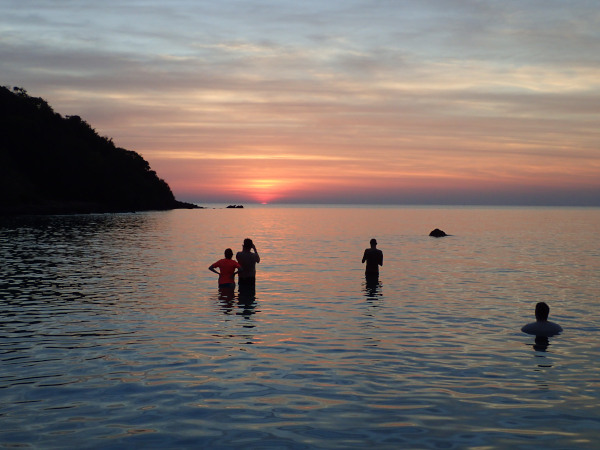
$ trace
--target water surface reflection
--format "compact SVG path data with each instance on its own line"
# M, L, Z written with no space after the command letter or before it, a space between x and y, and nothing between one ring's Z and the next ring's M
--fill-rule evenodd
M367 275L363 284L364 288L364 294L367 298L371 300L376 299L383 296L382 291L382 284L380 280L378 275Z
M240 315L246 319L250 319L252 315L256 314L260 310L257 310L257 302L255 289L249 288L243 288L236 292L236 289L232 287L227 287L225 288L219 288L219 291L217 299L223 313L227 315L234 314Z
M600 215L590 212L465 209L360 209L360 208L207 210L121 215L11 219L0 223L0 429L0 446L34 448L445 448L592 448L597 443L600 399L595 385L600 361L598 282L600 244L592 240ZM214 259L214 248L227 248L249 234L262 244L257 289L219 292L206 268ZM548 300L566 333L550 343L519 334L533 301ZM377 281L366 280L360 260L365 237L375 233L388 257ZM452 240L431 240L427 235L434 225L452 231Z

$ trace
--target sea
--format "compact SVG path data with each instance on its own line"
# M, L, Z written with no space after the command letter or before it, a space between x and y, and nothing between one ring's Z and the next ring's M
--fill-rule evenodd
M353 205L266 205L235 208L213 205L205 209L117 214L1 217L0 223L0 448L72 449L596 449L600 443L600 208L377 206ZM247 236L255 242L260 259L255 290L218 290L217 276L207 269L230 247L236 253ZM535 320L534 307L541 300L550 306L550 320L562 326L563 333L546 339L521 333L522 326ZM361 258L373 237L385 255L378 279L366 280ZM435 227L447 232L446 238L428 237Z

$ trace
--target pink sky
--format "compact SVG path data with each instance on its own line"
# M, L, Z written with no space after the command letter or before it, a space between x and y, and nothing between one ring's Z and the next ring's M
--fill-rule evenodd
M550 1L541 10L532 2L482 2L474 4L457 0L417 2L279 2L266 9L264 2L221 2L217 4L142 1L130 6L111 0L94 5L49 4L32 11L24 3L10 0L0 6L0 22L3 32L0 60L3 85L24 87L31 95L43 97L62 115L79 115L120 146L140 153L169 184L178 199L197 202L311 202L600 205L600 42L598 10L585 1L562 2Z

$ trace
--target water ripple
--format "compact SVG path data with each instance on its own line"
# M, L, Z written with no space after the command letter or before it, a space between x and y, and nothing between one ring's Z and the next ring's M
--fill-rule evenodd
M231 211L212 210L159 213L1 219L0 230L0 422L0 446L44 448L368 448L593 448L599 436L600 348L598 337L598 245L581 237L596 230L598 211L582 212L578 221L567 222L564 210L545 212L510 210L375 210L376 225L359 209L250 209L234 212L246 218L231 224ZM249 295L219 293L206 267L228 247L249 234L262 244L257 291ZM539 299L547 299L566 332L543 345L518 331ZM375 233L387 255L380 279L374 284L365 282L359 258L365 243ZM456 235L449 240L432 240L426 236L434 216ZM553 239L530 232L531 228L552 234Z

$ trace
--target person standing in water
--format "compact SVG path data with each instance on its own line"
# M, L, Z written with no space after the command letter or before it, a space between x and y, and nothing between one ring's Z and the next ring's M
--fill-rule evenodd
M232 259L233 255L233 251L228 247L224 252L225 258L214 263L207 269L219 275L218 284L219 282L219 288L235 288L235 275L238 274L241 268L240 264ZM216 270L218 267L219 271Z
M550 307L544 302L539 302L536 304L535 311L536 321L528 324L522 327L522 332L540 337L550 337L563 331L562 326L547 320L549 315Z
M242 251L236 253L236 261L241 265L242 270L239 275L239 282L241 288L243 285L249 287L254 287L256 279L256 264L260 262L260 257L251 238L246 238L243 242L243 246Z
M370 240L370 248L365 249L364 254L362 259L362 263L366 262L365 275L368 277L377 277L379 274L379 266L383 266L383 252L377 248L377 242L374 238Z

